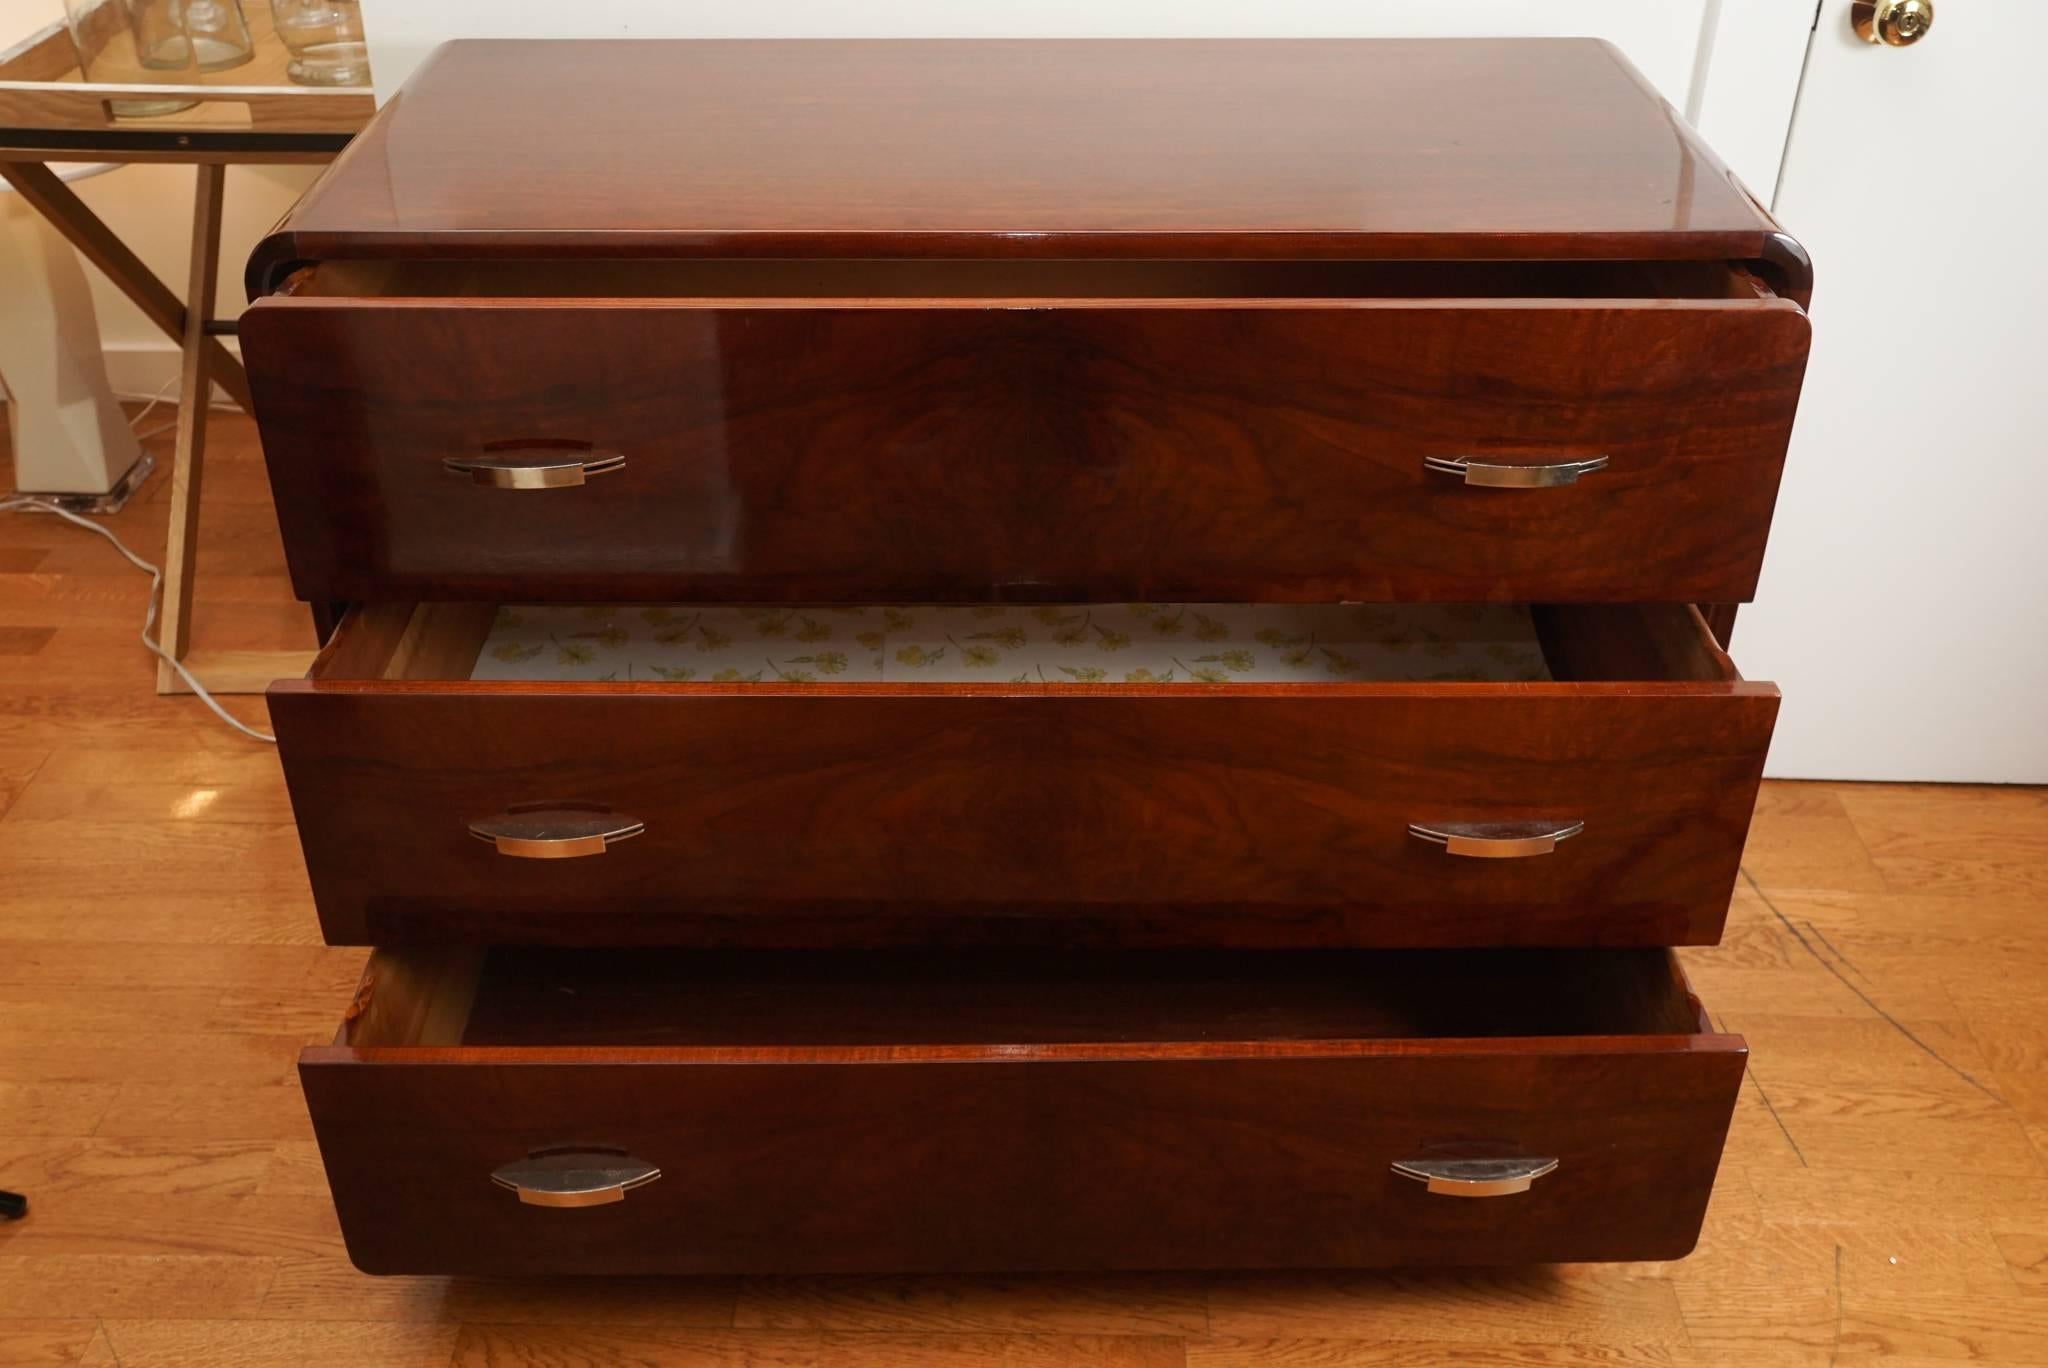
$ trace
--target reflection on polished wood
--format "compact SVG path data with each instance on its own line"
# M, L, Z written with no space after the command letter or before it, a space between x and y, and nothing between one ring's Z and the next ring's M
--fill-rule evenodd
M1588 40L959 41L585 42L546 49L496 40L443 46L346 159L253 256L250 290L267 291L294 259L370 254L382 257L615 256L1472 259L1761 259L1785 270L1792 295L1806 292L1804 259L1714 156L1612 46ZM539 51L550 91L604 91L564 119L560 100L534 97ZM624 149L659 176L621 176L596 149ZM516 195L503 175L506 148L519 158ZM1429 137L1385 136L1393 128L1429 130Z
M371 604L349 613L311 679L279 682L270 696L325 935L332 941L853 947L934 943L1309 946L1673 945L1711 943L1719 934L1778 703L1773 685L1743 682L1683 605L1543 607L1534 618L1555 682L1024 686L999 682L901 686L470 681L490 606ZM571 795L646 823L646 835L606 859L535 867L482 858L468 824L507 806ZM1505 870L1489 861L1452 860L1409 833L1415 821L1534 819L1548 809L1582 822L1589 832L1554 858Z
M30 1220L0 1228L0 1363L472 1364L609 1363L1275 1365L1482 1363L1738 1365L2039 1365L2048 1325L2048 797L2037 790L1766 784L1723 945L1679 954L1720 1029L1744 1034L1755 1050L1699 1251L1677 1265L1432 1273L610 1281L365 1278L346 1264L293 1064L301 1045L329 1041L365 952L320 946L276 756L221 727L195 700L154 696L151 660L134 641L146 581L93 538L47 519L0 515L0 1185L30 1192ZM214 430L196 646L245 650L311 645L303 607L289 597L252 428L229 418ZM166 490L158 484L112 523L144 556L161 554ZM230 699L231 711L260 725L261 699Z
M1022 296L1032 307L948 297L838 298L382 297L374 274L351 294L321 265L249 308L240 322L297 589L307 601L504 596L514 601L1254 601L1742 601L1753 595L1811 333L1804 312L1747 273L1717 268L1718 295L1669 297L1655 268L1637 266L1634 297L1546 296L1584 283L1531 267L1494 286L1537 292L1442 299ZM517 491L480 488L447 469L534 446L617 465L600 479ZM1597 458L1606 468L1565 488L1482 489L1431 471L1432 458L1525 466ZM1171 273L1038 265L1011 288L1175 288ZM589 288L591 273L532 269L529 288ZM1263 264L1241 288L1323 285ZM954 288L959 264L920 263L939 288ZM772 284L753 270L697 288Z

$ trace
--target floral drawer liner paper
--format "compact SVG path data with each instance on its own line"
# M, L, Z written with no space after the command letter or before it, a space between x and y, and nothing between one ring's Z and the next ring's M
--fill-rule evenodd
M471 675L478 680L784 682L928 682L1212 684L1290 682L1539 681L1550 677L1528 610L1516 605L1340 605L1119 604L1036 606L509 606L500 609Z

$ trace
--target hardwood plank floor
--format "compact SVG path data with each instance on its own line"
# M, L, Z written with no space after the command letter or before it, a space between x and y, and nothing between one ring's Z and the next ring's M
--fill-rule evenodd
M1725 944L1684 957L1722 1026L1750 1036L1753 1062L1701 1248L1676 1265L1381 1274L506 1282L361 1277L344 1260L291 1064L299 1044L329 1038L364 952L320 946L274 753L227 730L194 700L156 697L151 660L135 642L147 580L86 534L41 516L0 515L0 1185L30 1192L32 1218L0 1228L0 1364L260 1364L1153 1365L1819 1365L2048 1364L2048 792L1776 783L1763 796ZM196 640L215 649L311 645L305 613L290 600L253 431L240 417L217 420L205 500ZM110 524L145 557L163 552L166 479ZM260 698L226 704L260 726Z

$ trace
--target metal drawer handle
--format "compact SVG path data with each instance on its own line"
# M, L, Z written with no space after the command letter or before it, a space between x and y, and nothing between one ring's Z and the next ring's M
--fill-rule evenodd
M490 1175L492 1183L515 1192L523 1204L562 1208L588 1207L624 1201L625 1192L657 1180L661 1175L659 1168L622 1151L563 1148L531 1152L527 1157L501 1166Z
M1468 457L1426 457L1424 463L1425 470L1459 476L1465 485L1495 488L1544 488L1568 486L1576 483L1580 476L1607 468L1610 459L1606 454L1574 460L1539 464L1513 464L1487 461Z
M444 467L451 472L469 475L474 484L503 489L539 489L581 486L588 477L621 469L626 461L623 454L581 446L537 444L493 449L476 454L444 458Z
M644 833L645 823L600 807L565 804L547 804L512 808L500 814L471 821L467 829L474 838L493 844L500 855L542 859L570 858L602 854L612 844Z
M1552 853L1558 843L1582 833L1586 827L1583 821L1533 821L1527 822L1469 823L1411 823L1408 830L1416 838L1444 846L1449 854L1479 858L1519 858Z
M1560 1164L1556 1158L1524 1158L1439 1160L1417 1159L1394 1162L1391 1169L1395 1174L1424 1183L1431 1194L1470 1198L1504 1196L1528 1191L1534 1181L1555 1171Z

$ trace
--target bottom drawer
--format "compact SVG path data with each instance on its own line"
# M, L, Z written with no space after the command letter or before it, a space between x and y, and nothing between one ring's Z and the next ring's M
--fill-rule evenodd
M1301 1267L1673 1259L1695 1243L1744 1068L1745 1042L1711 1031L1668 951L1327 952L1316 954L565 951L417 948L376 952L337 1043L305 1052L300 1071L351 1257L366 1272L466 1274L974 1271Z

